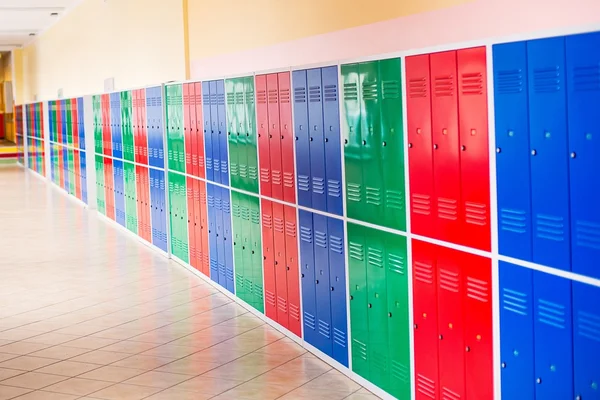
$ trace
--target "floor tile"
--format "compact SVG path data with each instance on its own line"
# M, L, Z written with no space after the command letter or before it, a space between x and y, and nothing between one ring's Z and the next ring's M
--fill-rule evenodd
M81 375L80 377L86 379L91 379L110 382L117 383L122 382L131 378L142 374L146 372L145 370L125 368L113 366L104 366L90 372Z
M0 381L25 373L26 371L12 369L0 368Z
M14 400L74 400L79 399L79 396L65 394L59 393L55 393L44 391L35 391L18 397Z
M147 371L155 369L170 363L175 360L171 358L166 358L160 357L139 355L135 355L130 357L116 362L112 364L114 366L147 370Z
M224 398L244 399L251 400L273 400L279 398L293 389L294 388L270 384L266 384L257 382L247 382L230 390L219 396L215 397L215 399Z
M63 344L66 346L84 349L95 350L111 345L118 342L117 340L98 338L88 336L86 337L80 338Z
M170 388L153 395L144 400L176 400L205 400L209 399L213 397L213 395L184 391L176 388ZM83 398L79 400L84 400Z
M61 344L75 340L79 338L79 336L55 333L47 333L42 335L31 337L23 341L34 343L44 344L51 345L57 345Z
M90 350L59 345L59 346L50 347L30 354L28 355L32 356L44 358L48 358L58 360L64 360L72 358L89 352Z
M2 385L19 387L29 389L41 389L67 379L66 377L35 372L27 372L27 373L20 375L14 377L1 382Z
M122 384L117 384L101 390L92 394L94 398L109 400L140 400L145 398L162 390L163 389L150 387Z
M30 356L21 356L16 358L0 363L0 368L6 368L25 371L32 371L53 364L57 362L57 360L50 359Z
M74 395L85 396L105 388L113 385L115 383L94 380L84 379L76 377L58 383L45 388L44 391L54 392Z
M124 353L111 352L102 350L96 350L71 358L71 361L83 362L88 363L103 365L107 365L122 360L131 356L130 354Z
M187 391L212 395L217 395L238 386L243 383L241 381L222 379L205 376L197 376L174 387L186 391Z
M166 373L168 372L155 371L151 371L138 376L137 376L126 381L124 383L128 384L161 388L165 389L174 386L190 379L189 375Z
M16 387L5 386L1 384L0 385L0 400L6 400L13 399L21 395L31 392L31 389L27 389Z
M50 345L44 344L33 343L25 342L16 342L0 347L0 353L4 353L22 355L26 355L50 347Z
M100 366L96 364L84 363L72 361L62 361L37 370L37 372L45 373L64 376L69 377L74 377L85 373L91 371L100 367Z

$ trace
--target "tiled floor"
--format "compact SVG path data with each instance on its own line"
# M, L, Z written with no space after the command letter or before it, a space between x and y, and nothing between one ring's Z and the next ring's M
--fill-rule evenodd
M40 400L102 399L109 400L296 399L377 399L373 395L272 328L205 282L84 209L48 184L17 167L0 167L0 320L0 399Z

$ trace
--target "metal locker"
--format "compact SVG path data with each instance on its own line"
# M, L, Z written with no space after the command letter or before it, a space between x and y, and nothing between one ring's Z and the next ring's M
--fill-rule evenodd
M146 120L145 122L147 131L148 147L148 166L156 166L155 153L155 126L152 125L155 123L154 104L154 88L145 88L145 102L144 104L146 108Z
M349 286L351 342L352 370L366 379L370 379L369 362L370 364L369 339L369 324L368 309L367 286L367 272L365 250L365 227L347 222L348 238Z
M569 270L570 260L569 186L568 151L565 77L565 37L538 40L529 41L527 45L528 57L529 112L530 135L532 212L533 218L533 261L544 265Z
M151 231L152 235L152 239L151 243L158 247L158 241L159 239L157 234L159 227L157 220L157 208L158 210L157 202L156 179L156 170L149 168L150 193L151 220L152 225L152 229Z
M327 355L332 356L332 328L331 324L332 320L331 310L330 283L329 237L328 228L327 217L319 214L313 214L315 271L316 299L317 333L316 347Z
M224 231L224 224L223 205L221 189L219 186L215 186L214 190L216 217L216 228L217 254L219 277L218 283L225 288L226 286L226 253L224 240L225 236Z
M245 87L245 82L248 77L239 78L234 81L234 105L232 109L235 119L234 125L230 124L235 129L236 135L231 144L237 145L237 155L230 158L236 160L239 179L238 184L241 189L247 190L249 186L248 175L248 160L247 155L248 149L247 138L249 138L248 130L249 126L246 120ZM233 171L231 171L231 176L234 176ZM229 114L228 115L229 122Z
M202 83L196 82L194 85L195 123L195 127L192 126L195 130L194 140L195 144L192 162L193 162L194 166L194 175L202 178L206 177L205 171L204 148L204 139L203 120L204 122L203 112ZM194 163L194 157L198 160Z
M179 233L177 227L178 219L177 210L178 212L177 193L175 189L177 185L177 178L175 173L168 172L168 180L169 184L168 188L169 202L170 207L169 212L169 219L171 239L171 252L174 256L179 257Z
M277 321L276 281L275 268L274 264L275 260L274 247L273 212L272 202L261 198L262 228L264 279L265 315L275 321Z
M230 161L229 161L231 176L231 187L242 188L238 160L241 147L238 150L239 125L238 120L235 85L236 85L236 79L229 79L225 81L226 93L227 117L227 135L229 143L229 153Z
M492 399L494 395L493 350L492 293L491 263L490 259L485 258L467 253L462 253L462 272L465 277L463 299L464 309L465 374L466 386L466 399Z
M146 96L144 89L140 89L139 95L140 99L140 103L141 117L140 121L141 139L141 161L144 165L148 165L148 140L147 119Z
M229 189L221 188L223 215L223 227L224 237L225 253L226 275L226 288L232 293L234 293L234 267L232 243L231 212L230 194Z
M192 115L194 112L193 98L194 94L193 83L183 84L183 102L184 120L185 154L185 161L186 167L185 172L189 175L193 174L192 156L193 152L192 125L194 118Z
M123 132L122 127L121 104L120 95L116 92L115 97L114 125L115 123L114 129L116 133L115 136L115 148L113 149L113 153L116 158L123 158Z
M114 160L114 167L115 179L114 183L115 187L115 212L116 222L126 228L125 200L124 185L123 162L119 160Z
M308 115L309 131L308 129L310 158L306 161L310 163L311 208L322 211L327 211L326 178L325 147L325 139L323 131L323 93L321 72L320 68L306 70L308 93Z
M342 181L340 131L340 125L338 83L338 67L336 66L322 68L323 102L323 113L326 165L327 211L340 216L343 214Z
M281 141L280 110L280 104L281 100L279 96L278 75L275 73L266 76L268 119L269 155L271 174L271 196L276 199L283 200L282 167Z
M159 87L156 88L155 106L156 104L155 110L157 123L156 128L156 144L158 152L158 168L165 168L164 157L164 140L163 136L164 134L163 101L164 103L162 89Z
M600 288L586 284L573 281L573 311L574 325L573 329L574 381L575 398L584 400L598 398L600 389L600 365L598 361L600 357L600 313L598 309L600 302Z
M143 170L142 180L143 186L143 205L144 219L145 223L144 225L145 231L145 235L144 239L151 243L151 220L150 215L149 184L149 175L148 177L149 172L147 167L144 167Z
M535 399L534 360L533 294L533 270L523 267L500 261L499 265L500 327L501 387L502 398L511 399L515 398Z
M267 86L267 75L257 75L255 78L255 83L257 103L256 109L257 119L258 139L260 187L260 194L268 197L272 197L271 173L269 128L269 120Z
M248 169L248 183L246 189L247 190L257 194L259 190L258 177L259 176L258 169L257 137L255 96L254 81L254 77L246 77L244 81L244 92L245 118L247 126L246 135L247 133L246 141L247 149L246 153Z
M498 209L498 239L499 253L505 255L528 261L532 260L530 169L528 107L527 58L527 42L493 45L494 85L496 160L497 195Z
M280 72L278 75L279 105L281 144L282 169L283 177L283 200L289 203L296 203L295 190L295 176L294 153L294 143L292 113L290 72Z
M188 235L189 251L190 255L189 257L191 266L198 269L198 251L196 245L196 239L195 234L196 232L194 222L195 224L195 208L194 206L195 202L194 189L195 183L194 185L195 180L189 176L186 177L187 183L187 213ZM186 150L186 156L187 154L187 148Z
M310 143L307 96L308 96L307 75L307 70L292 71L292 77L294 96L294 126L296 146L296 159L298 204L305 207L312 207L311 174Z
M245 224L241 216L244 206L240 198L241 195L234 191L231 193L232 209L233 237L233 251L235 262L235 271L236 295L241 299L248 302L248 294L246 289L244 280L246 269L244 261L245 240L246 234L244 231ZM233 162L230 161L230 166L233 166ZM230 150L230 157L232 153Z
M203 240L202 236L203 232L202 227L202 219L200 187L201 183L198 179L192 179L193 191L193 225L194 243L196 254L195 265L192 264L197 270L205 274L207 274L203 269L203 256L205 249L203 246ZM190 239L190 248L192 243Z
M132 90L131 93L132 110L131 119L131 125L133 134L134 154L134 161L139 164L139 121L138 112L139 108L138 101L138 90Z
M301 336L300 295L300 284L298 260L297 222L296 212L296 208L286 205L284 208L285 234L285 251L286 257L285 264L285 268L287 275L288 311L289 317L289 322L288 329L299 337Z
M464 254L455 250L437 246L437 281L438 285L437 296L438 303L439 355L439 381L441 398L465 398L465 323L463 319L465 305L466 283L462 266Z
M358 64L342 65L341 70L343 86L343 101L344 117L342 121L342 131L344 138L344 156L346 191L347 218L360 219L362 204L364 197L362 162L361 118L360 83L359 84L360 77Z
M112 159L108 158L105 158L105 165L104 169L105 175L105 195L107 208L106 209L106 215L111 219L115 220L114 199L114 189L113 166Z
M78 149L80 148L79 143L79 119L77 105L77 99L73 98L72 100L71 98L71 110L72 108L71 116L72 120L71 121L73 140L73 144L74 148Z
M570 162L569 167L570 197L571 205L570 209L572 244L572 270L577 273L600 279L600 271L595 262L600 256L600 191L597 172L600 168L600 126L597 108L600 103L600 94L598 87L600 58L596 51L600 45L600 32L567 36L566 45L568 130Z
M381 164L381 171L383 175L383 219L380 223L385 226L400 230L406 230L406 208L405 204L404 155L401 70L400 58L395 58L379 61L379 71L381 83L381 140L380 144Z
M200 247L201 249L199 262L201 266L201 272L209 278L211 273L210 268L210 258L209 235L209 229L207 203L207 184L203 181L196 181L198 192L198 204L197 204L199 212L199 220L196 232L197 248ZM198 244L198 234L200 237L200 244Z
M79 130L80 138L79 142L81 151L82 150L86 150L85 135L86 131L85 133L84 104L83 99L84 98L80 97L77 99L79 112L78 111L79 123Z
M142 181L143 167L139 165L135 165L135 193L134 204L136 205L137 213L137 234L143 238L144 226L144 217L142 201L143 195L143 186Z
M313 345L317 343L316 300L315 269L314 244L313 213L299 209L300 241L300 263L301 267L303 325L304 340Z
M348 350L347 327L347 290L345 268L345 264L344 225L343 221L333 218L328 218L327 225L329 236L329 272L331 307L332 339L332 357L344 366L348 367Z
M488 138L486 48L481 47L457 50L457 71L460 81L458 94L459 102L459 128L461 184L461 207L464 207L460 215L464 218L461 244L490 252L491 244L489 158Z
M210 86L208 81L204 82L202 82L203 116L203 121L204 127L203 131L204 137L204 144L206 156L205 162L206 164L206 179L214 182L213 159L213 144L212 146L213 129L211 115L212 110L211 103Z
M281 203L272 202L273 232L273 241L275 278L277 315L276 321L284 327L289 329L288 298L287 276L285 246L285 230L284 207Z
M252 234L252 249L251 253L252 265L252 290L256 307L259 311L264 312L263 278L262 252L261 233L260 203L258 197L251 197L250 219Z
M82 199L84 203L88 204L87 178L87 166L86 153L87 152L83 151L80 154L81 161L82 181Z
M225 95L224 80L218 80L216 84L217 92L218 127L219 148L220 166L220 172L221 176L220 181L223 185L229 185L229 164L228 159L227 136L227 122L226 118Z
M235 270L236 274L236 294L254 307L256 307L255 300L253 293L252 274L252 235L250 224L250 217L249 200L246 195L240 193L232 192L232 200L237 197L238 207L238 226L233 228L236 236L237 247L239 248L238 254L236 258Z
M457 80L456 51L430 54L430 62L432 86L432 119L433 157L435 208L437 212L435 221L436 231L436 238L446 241L460 243L461 239L461 229L460 186L461 182L460 176L458 111Z
M186 178L183 174L178 176L180 185L179 188L180 189L179 198L181 207L180 220L179 226L181 230L180 237L182 246L181 251L182 261L189 264L189 251L188 232L187 215L188 217L187 208L187 185ZM179 165L183 165L185 168L185 164L184 162Z
M209 81L210 93L211 124L212 142L213 169L214 173L214 181L221 184L221 160L219 134L220 129L219 102L219 95L217 92L217 81Z
M155 186L154 190L155 202L155 214L156 222L153 221L153 226L156 233L156 241L154 244L161 249L166 252L168 251L166 244L166 241L163 241L163 232L166 232L166 222L164 218L163 200L164 194L164 172L157 170L153 170L154 174L154 182ZM163 189L161 192L161 180L163 183Z
M536 399L568 399L573 398L573 347L571 285L571 280L541 272L534 271L533 275L534 289L534 348L536 395Z

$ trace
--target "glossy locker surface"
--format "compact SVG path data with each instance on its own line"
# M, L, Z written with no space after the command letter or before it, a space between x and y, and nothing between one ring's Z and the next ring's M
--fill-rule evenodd
M298 250L297 224L296 208L286 205L284 208L285 240L285 258L284 262L286 274L288 298L288 310L289 318L288 329L299 337L301 337L302 328L301 327L300 287L299 268L298 260L299 258Z
M330 279L329 272L329 242L327 221L327 217L317 214L313 214L314 240L315 278L316 310L317 339L315 346L325 353L331 355L332 350L331 335L332 337L331 316Z
M202 83L196 82L194 85L194 109L195 114L194 119L195 125L191 125L193 130L195 128L196 133L193 137L193 151L192 155L193 173L197 177L205 178L205 158L204 149L203 110Z
M255 83L257 103L256 107L257 119L258 142L259 160L259 168L260 194L268 197L272 197L271 170L269 131L267 84L267 79L266 75L257 75L255 78Z
M238 101L243 107L243 92L240 101L236 96L236 86L238 84L236 79L229 79L225 81L227 116L227 133L229 145L229 161L231 177L231 187L242 188L240 173L240 163L244 163L245 153L241 154L245 137L240 138L240 125L243 125L244 118L243 111L241 116L238 112ZM242 145L238 147L238 142Z
M261 210L262 246L263 262L265 310L265 315L275 321L277 321L276 279L275 270L274 230L273 225L273 211L272 202L265 199L261 199Z
M334 214L339 215L343 215L342 181L341 156L339 100L338 75L338 66L326 67L322 69L322 80L324 91L323 113L324 119L324 129L326 164L327 211Z
M582 399L591 399L598 397L600 389L600 364L597 362L600 356L600 333L598 327L600 320L600 313L597 306L600 302L600 288L578 282L572 282L573 294L573 343L574 365L574 394Z
M226 114L225 95L224 80L218 80L216 83L216 97L218 117L218 143L220 162L220 183L229 186L229 164L228 157L227 134L227 125Z
M167 251L166 234L166 222L165 207L164 203L165 199L164 171L149 168L149 176L151 189L150 193L151 197L152 213L152 243L165 252Z
M104 180L105 187L106 209L106 215L111 219L115 220L114 199L113 159L108 158L104 158L104 170L105 182Z
M213 148L212 143L213 129L212 125L210 85L208 81L204 81L202 84L202 104L203 126L204 145L205 151L206 179L212 181L214 180L213 160Z
M299 210L300 242L300 266L302 287L303 335L304 339L309 343L317 343L317 306L316 297L315 274L314 241L313 213L303 210Z
M116 222L126 228L125 196L124 189L124 177L123 162L120 160L113 160L114 175L115 195L115 217Z
M212 164L214 173L214 181L221 183L221 157L220 152L219 129L218 95L217 90L217 81L211 81L209 83L210 93L210 110L211 120L210 119L211 128Z
M323 120L323 91L321 73L321 69L313 69L306 72L307 77L308 95L308 124L310 128L309 133L309 147L310 155L309 159L311 171L310 176L311 180L310 184L311 190L311 207L318 210L327 211L326 180L325 142Z
M123 158L123 129L122 125L121 102L120 93L111 93L111 127L113 139L113 157L118 158Z
M147 112L148 134L148 147L149 165L159 168L164 168L164 154L163 131L164 127L163 120L163 99L161 87L152 87L146 89L146 102Z
M282 72L277 74L278 79L279 99L279 117L281 140L282 170L283 186L283 200L289 203L296 203L294 152L294 144L291 97L291 85L289 72Z
M332 337L332 357L341 364L347 367L349 364L348 342L347 301L346 258L344 239L344 223L340 220L328 217L329 251L329 270L331 291Z
M288 292L287 272L286 265L285 232L285 226L284 207L282 204L273 202L271 205L273 214L273 231L275 283L275 289L277 316L276 321L285 328L289 329Z
M187 199L187 216L186 221L188 228L187 228L189 248L189 259L190 265L198 270L200 270L198 259L198 251L196 238L195 219L195 210L194 206L195 202L194 195L194 179L188 176L186 179Z
M278 80L278 74L268 74L266 78L268 121L269 152L271 185L271 194L273 198L283 200L282 163L281 135L280 114L279 116L281 104L280 91Z
M184 136L183 125L184 121L183 114L183 86L180 84L165 87L166 97L166 113L167 123L166 127L167 135L168 167L172 170L183 173L185 173L185 159Z
M221 187L221 193L223 212L223 227L224 237L225 253L226 275L226 288L232 293L234 293L234 275L233 252L232 232L231 209L230 190Z
M294 126L296 157L297 183L298 204L302 206L312 208L312 189L311 181L312 177L311 170L310 131L308 105L308 100L307 70L292 71L293 94L294 114Z
M359 225L348 223L347 226L348 233L349 269L349 276L350 316L351 340L352 370L366 379L370 377L368 350L369 332L367 286L367 275L365 243L364 237L366 229Z

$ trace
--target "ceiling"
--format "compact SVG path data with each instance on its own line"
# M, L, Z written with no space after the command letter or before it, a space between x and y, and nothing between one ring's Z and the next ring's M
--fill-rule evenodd
M7 51L17 47L22 46L32 39L32 34L37 34L46 29L58 20L68 9L80 0L0 0L0 51ZM53 17L52 13L58 13Z

